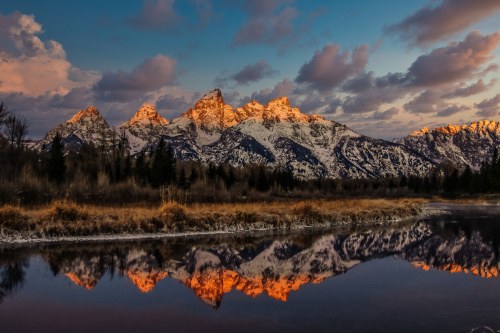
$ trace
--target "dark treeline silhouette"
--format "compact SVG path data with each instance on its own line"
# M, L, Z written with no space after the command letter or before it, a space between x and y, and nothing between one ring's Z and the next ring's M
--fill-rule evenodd
M8 110L4 104L0 104L0 204L35 204L46 203L56 199L67 199L84 203L114 204L137 203L158 203L166 192L174 200L185 202L231 202L288 198L321 198L357 195L373 196L455 195L500 192L500 160L496 150L490 161L484 163L480 170L474 171L468 167L460 169L450 164L439 165L426 177L402 177L362 179L319 179L306 181L297 179L287 168L269 169L259 165L251 165L236 168L229 165L202 164L196 161L181 161L176 159L174 150L162 139L153 147L134 156L130 156L126 133L116 134L111 141L94 144L82 144L76 149L64 145L63 138L58 134L54 136L49 146L41 151L30 149L25 143L28 127L27 121Z

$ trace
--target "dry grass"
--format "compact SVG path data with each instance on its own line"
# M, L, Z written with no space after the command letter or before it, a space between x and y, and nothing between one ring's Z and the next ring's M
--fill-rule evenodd
M202 204L182 205L174 201L164 202L159 209L154 207L112 207L89 205L79 205L66 201L56 201L47 206L30 209L24 209L11 206L0 207L0 233L4 235L15 234L30 238L37 238L67 236L80 236L127 233L131 234L152 233L215 231L238 231L264 229L285 229L316 226L321 227L350 224L373 223L382 223L418 215L425 201L421 199L342 199L340 200L322 200L233 204Z

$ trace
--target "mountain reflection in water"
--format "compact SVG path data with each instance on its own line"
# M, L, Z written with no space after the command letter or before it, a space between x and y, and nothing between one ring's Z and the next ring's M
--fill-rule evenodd
M39 256L48 264L54 276L63 275L75 284L89 290L93 289L106 274L128 279L143 293L151 292L157 283L165 279L173 279L188 287L205 303L215 308L219 307L225 294L236 289L249 296L254 297L264 294L272 298L285 302L291 293L310 283L318 284L330 278L344 273L359 264L373 259L394 256L410 262L414 267L425 270L435 269L455 273L466 273L485 278L498 277L500 267L499 260L500 233L497 224L466 222L455 224L434 221L411 224L396 227L347 232L320 231L286 235L237 236L233 235L202 238L174 238L156 241L96 244L46 245L24 248L5 248L0 251L0 301L23 287L30 257Z

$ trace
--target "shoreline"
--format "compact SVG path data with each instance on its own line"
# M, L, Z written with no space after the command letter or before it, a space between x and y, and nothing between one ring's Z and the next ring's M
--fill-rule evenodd
M252 212L238 212L229 216L230 222L227 216L221 216L216 212L211 213L220 219L226 219L225 223L213 224L203 231L202 228L207 228L206 222L214 216L203 216L204 223L200 223L200 228L189 226L184 230L179 230L175 223L186 223L182 220L177 221L167 214L165 223L171 226L168 230L164 225L163 230L151 232L117 232L89 234L62 234L58 235L41 233L37 233L33 231L6 231L1 228L0 237L0 246L41 244L129 241L163 239L185 237L202 237L214 235L228 235L232 234L290 232L304 230L335 229L365 227L388 226L401 223L406 221L423 219L435 215L444 214L443 210L430 207L428 202L418 201L398 200L398 204L388 201L389 206L358 211L347 210L342 212L327 212L317 209L318 203L292 203L296 209L293 214L282 215L280 211L276 216L268 217L265 211L256 216L256 221L246 223L235 220ZM83 221L74 221L68 223L86 223ZM297 211L297 206L306 212ZM190 219L195 223L200 221L192 218ZM369 204L379 203L372 200ZM402 202L406 209L401 208ZM281 221L275 219L281 217Z

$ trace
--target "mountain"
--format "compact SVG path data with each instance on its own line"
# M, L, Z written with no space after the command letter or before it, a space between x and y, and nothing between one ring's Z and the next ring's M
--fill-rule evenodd
M156 140L156 138L163 134L165 126L169 124L169 121L165 118L158 114L156 107L150 104L143 104L131 118L120 126L120 131L124 131L128 138L130 149L133 154L140 151L148 144Z
M88 108L80 111L67 121L59 125L50 132L33 146L34 149L45 150L49 148L52 140L57 133L59 133L63 139L66 149L78 149L83 144L89 144L109 146L116 133L105 120L99 112L97 108L93 106L89 106Z
M225 163L238 167L250 164L261 164L271 168L279 166L291 171L298 177L303 179L320 178L361 178L387 176L416 175L424 175L433 168L433 163L423 156L412 151L403 145L370 138L359 134L339 123L327 120L320 116L301 113L298 108L292 108L287 97L277 98L264 105L254 101L235 109L225 103L220 90L216 89L203 96L192 108L166 126L163 138L174 150L177 156L182 159L191 159L218 164Z
M437 163L449 162L462 167L468 165L474 170L478 170L483 162L489 161L494 152L494 149L500 147L500 122L489 120L482 120L465 125L450 125L433 129L423 128L421 130L413 132L409 135L395 141L398 143L405 145L413 150L422 154L428 157Z
M260 164L270 168L281 167L293 172L300 179L327 178L362 178L392 176L426 175L434 166L433 162L422 155L401 144L371 138L357 133L342 124L325 119L318 115L304 114L297 108L291 106L287 97L277 98L264 105L254 101L236 109L225 103L221 91L216 88L205 95L190 109L169 123L166 119L160 116L153 105L143 105L132 118L119 127L128 136L131 153L136 153L142 150L152 150L161 137L172 148L178 159L185 160L197 160L203 163L228 164L237 167L253 164ZM89 110L98 111L91 108L84 110L92 116L79 117L81 112L67 122L59 126L40 142L38 147L44 147L57 130L62 134L65 141L91 142L95 136L95 131L89 124L95 123L113 132L100 116L94 115ZM73 120L75 117L85 119L85 122Z

